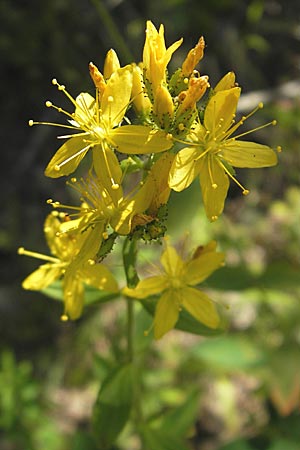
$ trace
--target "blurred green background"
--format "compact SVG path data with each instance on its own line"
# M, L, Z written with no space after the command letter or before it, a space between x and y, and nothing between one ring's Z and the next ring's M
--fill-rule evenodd
M299 450L300 446L300 302L300 182L300 5L298 0L209 0L155 0L142 2L138 0L32 0L23 1L0 0L1 114L1 173L0 180L2 200L0 238L1 267L0 306L0 450L92 450L96 448L89 432L89 419L99 379L124 345L120 328L123 322L122 307L115 303L88 310L79 322L60 323L61 304L39 294L21 290L21 280L37 267L37 261L16 255L19 246L42 252L47 252L42 231L43 221L50 208L44 201L50 197L62 201L68 198L64 180L52 180L44 177L43 170L57 147L56 130L50 127L27 127L28 120L57 121L57 115L43 105L49 98L56 104L67 106L65 99L50 83L54 76L74 95L85 90L94 91L87 71L90 60L101 67L106 53L112 46L117 52L122 64L141 60L146 19L151 19L157 27L164 22L167 45L184 36L184 43L174 55L173 70L181 64L188 50L204 35L207 46L200 68L202 74L209 74L212 86L229 70L235 71L244 96L241 101L241 112L246 113L264 99L266 107L245 124L249 128L276 118L280 125L265 129L253 137L271 146L282 145L279 165L271 169L238 171L238 179L252 192L246 198L232 185L223 217L213 224L207 224L197 184L181 194L172 195L168 221L170 233L178 239L189 229L189 240L194 246L215 238L227 255L227 266L207 281L207 285L221 305L228 306L229 331L222 337L205 339L175 331L153 347L145 364L150 370L144 381L148 389L146 408L153 412L154 424L159 412L186 401L193 413L187 422L188 444L192 450ZM115 448L133 450L139 446L126 429ZM136 342L143 348L143 319ZM148 248L145 261L156 251Z

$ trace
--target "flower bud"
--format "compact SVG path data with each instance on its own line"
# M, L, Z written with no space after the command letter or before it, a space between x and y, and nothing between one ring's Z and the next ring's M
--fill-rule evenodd
M120 63L118 57L116 53L113 49L111 49L107 52L106 57L104 63L104 77L106 80L110 78L113 73L120 68Z
M190 50L185 60L182 65L182 74L183 76L187 76L191 75L196 66L201 59L203 58L205 45L204 37L202 35L195 47Z
M217 84L214 89L214 92L218 92L223 90L227 90L232 88L235 87L235 73L231 71L232 72L229 72L224 76L222 78Z

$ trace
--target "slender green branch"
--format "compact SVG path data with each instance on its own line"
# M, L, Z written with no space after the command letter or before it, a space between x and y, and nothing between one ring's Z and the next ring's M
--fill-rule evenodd
M126 63L133 62L134 58L131 52L125 42L124 38L119 31L119 30L104 3L102 0L91 0L91 1L95 8L99 16L101 21L105 27L111 41L114 42L117 52Z

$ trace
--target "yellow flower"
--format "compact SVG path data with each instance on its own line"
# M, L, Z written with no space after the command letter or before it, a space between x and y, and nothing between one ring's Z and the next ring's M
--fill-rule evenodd
M73 173L88 151L93 148L93 163L105 153L113 153L113 148L125 154L148 153L155 153L163 151L172 146L172 140L162 131L139 125L129 125L119 126L123 119L130 101L132 86L132 69L130 65L115 71L106 83L94 69L94 76L102 91L102 95L97 95L95 100L89 93L82 93L75 99L66 91L65 87L61 85L54 79L53 83L68 97L75 107L75 112L71 114L55 106L50 102L46 102L46 106L53 107L69 117L69 125L58 125L73 130L74 134L63 136L67 140L58 150L47 166L45 172L47 176L55 178ZM118 188L118 184L113 177L114 167L110 166L108 157L102 169L110 179L113 187ZM31 120L30 125L38 123ZM45 123L49 125L57 125L53 124Z
M184 261L173 247L167 243L166 247L161 257L162 271L160 275L150 277L140 281L134 289L124 288L123 293L124 295L138 299L144 299L150 296L161 294L156 307L154 318L154 335L156 339L160 338L175 326L182 308L184 308L194 317L200 322L211 328L217 328L220 322L220 318L213 302L207 295L194 287L206 279L218 268L223 264L224 258L224 254L216 251L216 243L212 242L203 248L202 251L196 253L190 260Z
M145 71L145 77L150 83L153 95L155 96L156 90L161 84L166 82L166 72L167 66L173 54L181 44L183 40L181 39L172 44L167 50L166 48L164 34L164 26L161 24L158 32L157 30L151 21L147 21L145 45L143 51L143 67Z
M245 196L250 192L235 179L233 167L242 168L256 168L274 166L277 162L277 155L270 147L257 143L238 139L255 130L247 131L235 136L231 135L243 124L246 119L262 106L262 103L251 113L235 124L234 119L240 93L240 88L235 87L231 89L218 91L210 99L205 110L203 124L197 123L194 128L187 137L186 147L180 150L176 156L169 175L169 186L176 191L181 191L188 187L198 175L199 176L202 193L202 198L207 216L211 221L216 220L223 210L230 179L234 180L241 188ZM256 128L256 130L268 125L277 123L274 121L269 124Z
M60 232L61 222L55 213L48 215L45 222L44 229L46 239L51 252L53 256L50 256L28 251L23 248L19 248L19 254L31 256L46 261L46 264L42 265L25 279L22 284L24 289L33 290L41 290L46 288L55 281L62 278L64 299L64 314L62 317L65 321L67 318L76 319L81 315L84 302L84 284L90 285L102 290L113 292L118 292L118 286L116 281L108 269L103 265L94 263L94 258L98 250L96 237L97 233L91 234L92 229L88 230L84 233L79 233L73 232L69 234L63 234Z

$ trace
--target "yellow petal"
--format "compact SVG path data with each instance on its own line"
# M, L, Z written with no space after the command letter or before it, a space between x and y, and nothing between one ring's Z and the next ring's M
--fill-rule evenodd
M222 151L223 158L231 165L235 167L244 168L253 168L268 167L273 166L277 164L277 156L275 152L269 147L265 145L259 144L253 142L234 140L230 141L227 141Z
M27 290L41 290L47 287L60 277L62 274L62 268L50 263L51 264L45 264L41 266L36 270L29 275L22 283L22 287Z
M199 152L193 147L186 147L178 152L170 170L169 177L169 186L175 191L179 192L187 188L192 183L199 173L200 167L199 161L195 161L198 156L199 156Z
M170 139L166 133L162 131L152 129L146 126L136 125L125 125L111 130L109 136L110 142L119 152L129 154L139 154L158 153L166 150L172 147L173 143L172 139Z
M168 184L168 178L171 167L175 157L173 153L169 152L165 152L153 165L148 176L148 177L152 179L154 184L153 189L153 196L150 204L148 209L148 213L154 217L157 213L158 209L163 205L167 203L171 192L170 188Z
M197 258L193 259L186 264L186 269L184 279L186 283L190 285L195 285L200 283L210 276L213 272L221 266L224 261L224 254L218 252L212 251L208 253L201 254Z
M66 273L63 282L64 301L65 309L65 314L72 320L76 320L81 316L84 303L84 287L82 281L77 277Z
M77 105L75 110L74 117L75 121L84 126L85 125L92 122L93 119L96 111L95 110L95 99L88 93L80 93L76 98L76 105Z
M182 304L187 311L200 322L207 326L211 328L217 328L220 322L220 318L213 302L207 295L200 291L194 288L188 287L181 291L182 293Z
M211 132L213 137L219 136L231 126L234 116L236 112L237 105L240 95L241 89L237 87L219 92L212 96L207 105L205 110L204 117L204 125L206 129Z
M164 293L163 293L157 304L155 312L154 321L154 335L155 339L159 339L169 331L174 328L178 319L179 315L179 304L178 291L174 290L168 290Z
M87 284L95 287L99 289L111 292L118 292L118 285L116 280L113 275L105 265L101 264L96 264L92 265L88 263L80 270L80 278Z
M165 271L169 276L169 277L173 277L175 276L180 277L183 271L184 265L182 258L177 253L176 249L167 243L165 251L162 254L160 260L163 267Z
M229 72L224 76L222 78L217 84L214 88L214 92L222 91L223 90L227 90L233 88L235 85L235 73L231 71L232 72Z
M229 180L222 167L221 168L216 159L213 155L207 154L209 155L200 159L201 166L200 167L200 182L202 194L202 198L206 214L209 220L213 221L217 219L219 215L223 212L224 204L227 194L229 186Z
M75 134L74 137L70 138L58 149L56 153L50 161L48 165L45 170L45 175L52 178L56 178L73 173L77 168L77 167L88 151L91 146L84 141L83 137L78 137L77 138Z
M122 291L124 295L138 299L143 299L157 294L162 292L168 286L168 282L165 276L160 275L156 276L150 277L143 280L139 281L138 285L133 289L125 287Z
M106 123L108 127L112 128L120 124L125 114L130 101L132 86L132 67L129 65L114 72L109 79L104 93L101 100L102 120Z
M116 206L123 195L123 191L121 187L122 171L118 160L116 156L112 150L107 146L103 145L101 146L95 146L93 149L93 164L95 172L102 186L106 190L113 201ZM119 184L119 188L115 187Z

